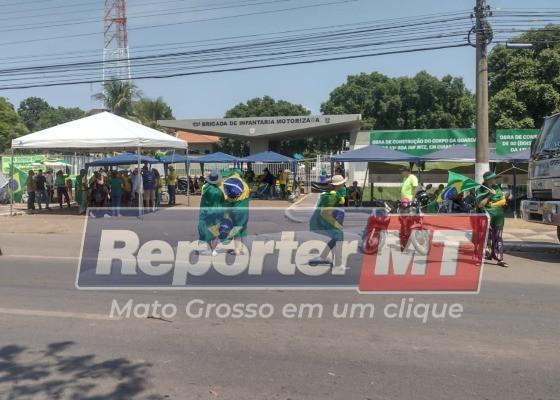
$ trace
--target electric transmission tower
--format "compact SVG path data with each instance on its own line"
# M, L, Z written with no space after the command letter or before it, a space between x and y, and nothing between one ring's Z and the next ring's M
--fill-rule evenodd
M103 69L103 81L113 80L130 81L131 79L127 28L126 5L126 0L105 0L104 29Z

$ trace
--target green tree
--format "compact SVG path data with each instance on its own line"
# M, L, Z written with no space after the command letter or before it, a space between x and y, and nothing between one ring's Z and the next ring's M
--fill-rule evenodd
M489 78L489 116L491 132L494 133L496 129L521 128L538 128L545 117L560 110L560 26L550 25L542 29L525 33L511 40L511 42L526 43L533 43L533 48L522 50L512 50L500 45L494 47L488 58Z
M166 120L175 119L173 115L171 107L164 101L161 96L156 99L143 98L134 103L134 115L142 124L155 129L162 129L157 123L158 120Z
M53 109L46 101L40 98L36 97L30 97L21 101L17 112L30 132L34 132L41 129L36 127L36 125L41 116L42 113Z
M0 96L0 151L4 151L7 149L11 148L11 140L28 133L28 130L18 114L15 110L13 105L4 98Z
M40 116L35 125L36 130L40 130L45 129L68 122L76 120L85 117L85 112L78 108L69 108L59 107L55 109L53 108L43 111Z
M108 80L103 83L102 91L92 96L96 100L101 101L103 105L116 115L123 117L127 117L133 114L133 103L137 100L141 98L141 92L136 85L129 81L113 80Z
M273 117L274 116L301 116L310 114L309 110L301 105L295 104L282 100L277 101L269 96L265 96L262 98L255 98L243 103L238 104L226 112L225 118ZM224 152L239 156L247 155L249 151L248 141L235 139L222 138L218 144L219 149ZM309 147L309 139L302 139L300 140L284 141L280 142L277 150L281 153L292 156L297 152L301 152L303 148Z
M347 82L332 91L329 99L321 105L322 114L362 114L361 128L365 130L424 129L453 128L460 128L471 127L474 122L475 116L474 97L466 88L461 78L457 78L447 75L440 79L423 71L411 78L407 77L391 78L377 72L369 74L363 73L348 77Z

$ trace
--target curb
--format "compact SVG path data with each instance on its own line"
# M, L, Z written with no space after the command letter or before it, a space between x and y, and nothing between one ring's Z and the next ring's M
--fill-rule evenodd
M560 253L560 244L539 242L513 243L515 242L504 242L504 250L512 252L535 252L556 253Z

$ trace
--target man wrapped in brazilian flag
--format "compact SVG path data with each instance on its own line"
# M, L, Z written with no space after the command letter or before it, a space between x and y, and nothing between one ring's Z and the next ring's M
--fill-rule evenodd
M343 207L345 199L341 192L347 179L340 175L336 175L331 178L330 182L331 190L320 195L315 209L310 221L310 231L329 237L330 239L325 249L319 257L310 260L309 265L330 264L336 268L346 269L341 260L342 252L341 248L343 237L343 227L345 212ZM327 258L331 251L333 254L333 261Z
M220 229L224 215L225 200L223 191L220 189L222 178L218 171L213 171L205 178L206 182L202 189L199 213L199 221L198 226L199 236L199 240L207 243L208 249L200 253L213 256L217 255L216 248L220 234Z
M241 171L237 169L222 172L222 182L220 186L224 195L226 207L220 230L220 238L225 241L235 239L235 249L231 251L237 254L245 254L245 248L242 242L247 235L247 226L249 218L249 205L250 191L248 186L242 177Z
M495 260L499 266L508 267L503 257L503 240L502 236L505 219L503 207L506 205L506 200L501 188L495 181L500 177L491 170L483 174L484 183L476 190L476 203L479 209L483 209L490 217L489 248L485 253L486 260Z

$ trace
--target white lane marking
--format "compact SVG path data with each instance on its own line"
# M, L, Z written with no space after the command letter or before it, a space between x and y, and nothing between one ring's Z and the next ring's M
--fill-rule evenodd
M98 314L78 313L69 312L53 311L22 309L4 308L0 308L0 314L24 315L29 316L55 317L64 318L94 319L95 320L120 320L120 317L111 317L107 315Z
M22 255L9 254L5 254L1 257L4 258L22 258L43 259L60 259L75 260L79 259L79 255L73 256L56 256L34 255L30 255L26 254Z

